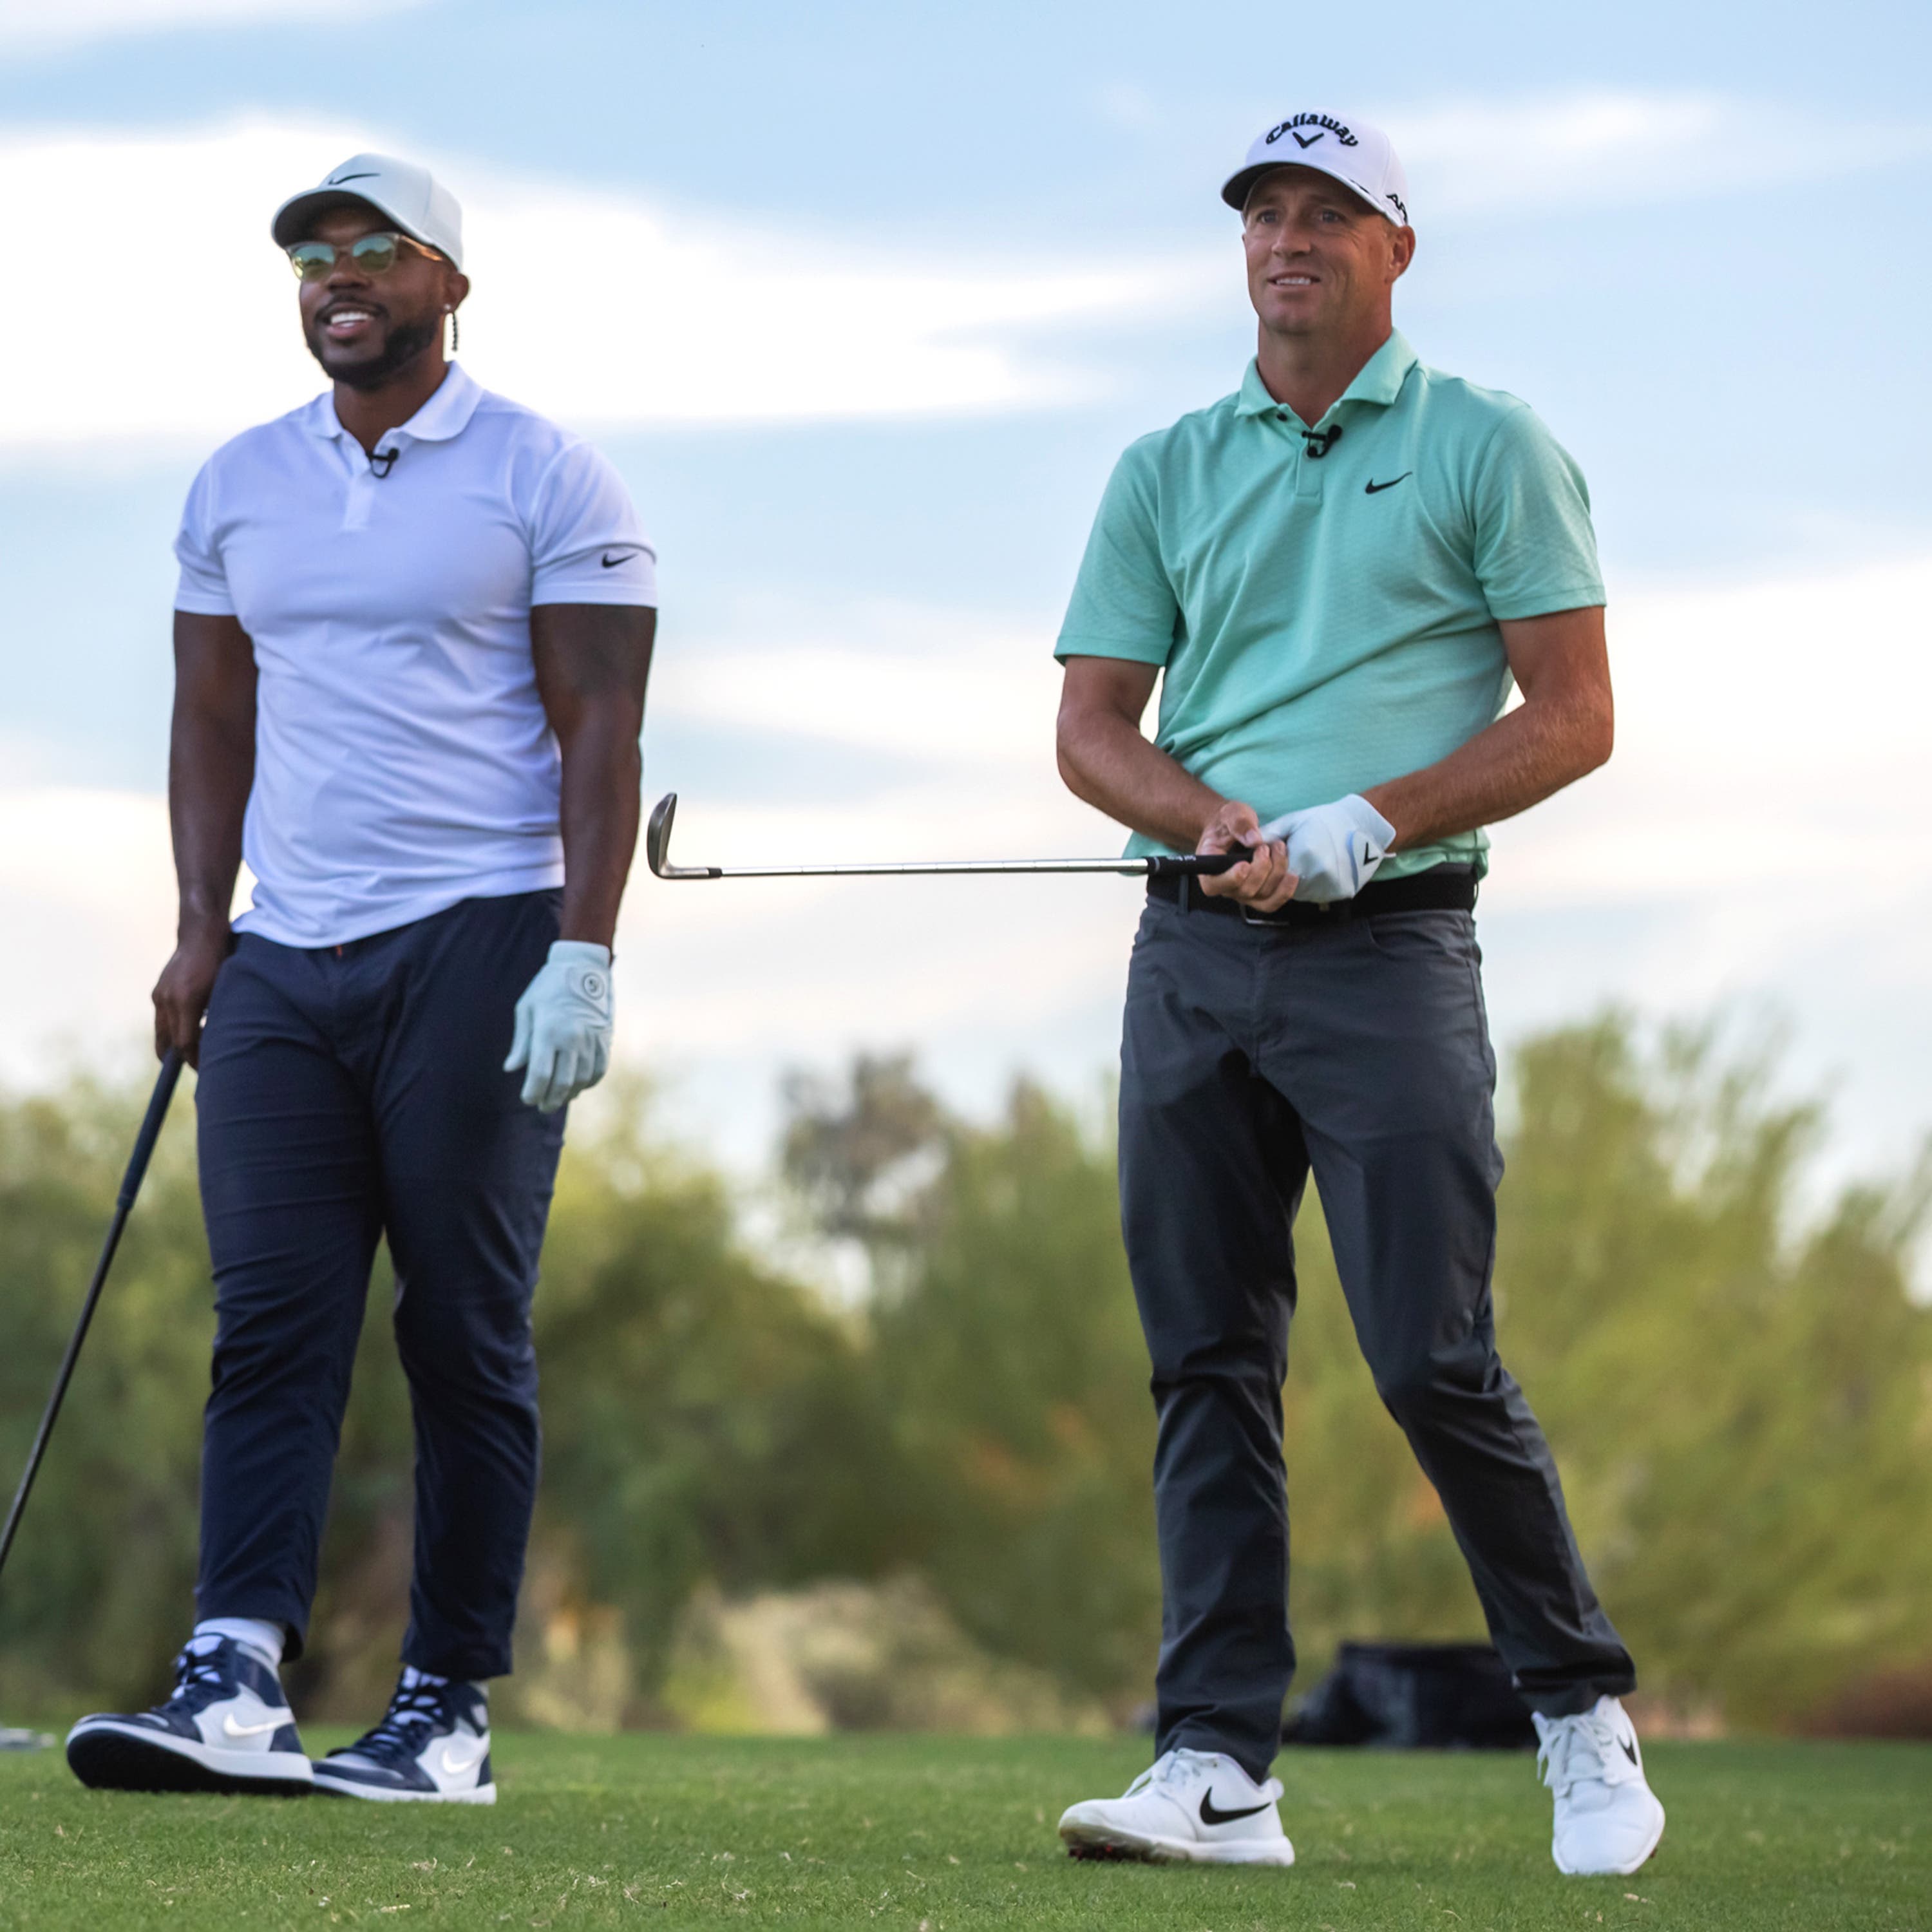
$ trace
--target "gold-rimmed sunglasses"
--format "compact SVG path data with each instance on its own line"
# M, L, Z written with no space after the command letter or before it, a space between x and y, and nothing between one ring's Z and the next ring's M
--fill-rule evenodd
M308 240L292 245L286 251L295 274L301 282L315 282L327 278L345 254L364 274L378 277L393 269L406 248L434 260L444 260L437 252L400 233L378 232L364 235L343 249L322 240Z

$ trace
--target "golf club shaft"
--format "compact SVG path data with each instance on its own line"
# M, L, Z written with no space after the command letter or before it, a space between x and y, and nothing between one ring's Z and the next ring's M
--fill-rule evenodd
M1228 854L1108 859L899 862L772 867L684 867L662 876L713 878L776 878L944 875L1017 875L1076 874L1138 877L1218 875L1250 855L1245 848Z
M1103 874L1180 880L1222 874L1252 856L1251 848L1238 847L1227 852L1087 859L900 862L743 868L676 865L670 861L670 845L678 800L675 792L664 794L650 814L644 843L649 868L656 878L673 881L734 878L779 878L954 875Z
M4 1568L126 1223L143 1179L182 1070L182 1061L178 1051L170 1049L164 1058L121 1185L116 1205L74 1333L67 1348L0 1537L0 1569Z

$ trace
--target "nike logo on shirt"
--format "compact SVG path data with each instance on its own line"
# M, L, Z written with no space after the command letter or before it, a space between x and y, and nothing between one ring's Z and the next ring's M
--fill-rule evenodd
M635 553L622 553L614 556L608 554L602 556L600 560L602 567L607 569L615 567L628 560Z
M1373 494L1394 487L1414 473L1408 471L1395 478L1386 482L1367 482L1365 484L1365 494Z

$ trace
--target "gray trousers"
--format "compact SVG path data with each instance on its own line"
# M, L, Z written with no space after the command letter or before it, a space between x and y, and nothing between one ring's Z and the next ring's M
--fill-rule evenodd
M1494 1073L1472 916L1438 910L1342 919L1333 928L1268 928L1150 898L1135 942L1125 1012L1120 1108L1123 1232L1152 1368L1158 1430L1154 1478L1165 1610L1157 1682L1157 1746L1226 1752L1259 1778L1275 1754L1294 1654L1286 1612L1288 1543L1280 1401L1296 1289L1292 1226L1312 1168L1355 1331L1379 1393L1441 1498L1500 1654L1533 1708L1568 1715L1634 1687L1634 1665L1586 1576L1546 1438L1496 1350L1490 1286L1501 1159L1493 1133Z

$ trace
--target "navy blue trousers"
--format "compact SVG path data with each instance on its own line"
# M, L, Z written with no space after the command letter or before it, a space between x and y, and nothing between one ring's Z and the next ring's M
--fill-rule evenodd
M503 1073L516 1002L558 934L561 893L550 891L464 901L418 922L334 947L295 949L244 933L218 978L202 1038L196 1094L201 1190L216 1285L217 1330L202 1463L200 1614L281 1622L298 1656L306 1633L337 1449L376 1244L386 1236L397 1278L394 1331L411 1393L416 1444L414 1570L404 1660L421 1670L467 1680L506 1673L538 1467L540 1441L530 1309L564 1124L520 1102L520 1076Z

